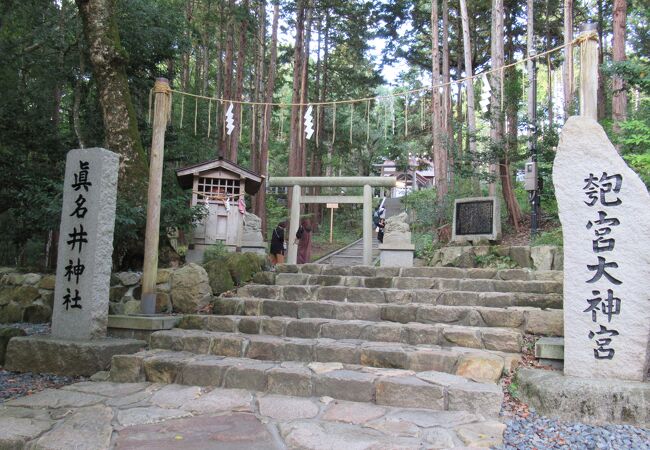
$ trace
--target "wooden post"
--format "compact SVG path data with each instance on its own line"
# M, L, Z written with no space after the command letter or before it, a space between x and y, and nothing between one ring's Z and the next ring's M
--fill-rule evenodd
M586 23L580 26L581 33L579 38L580 40L580 115L584 116L597 120L597 101L598 79L598 42L596 32L596 24L590 23Z
M156 300L156 287L158 259L159 232L161 201L161 193L165 132L167 124L171 98L168 80L164 78L157 78L154 88L155 98L152 143L150 160L146 227L142 287L141 312L145 314L155 314Z
M297 249L296 234L300 225L299 223L300 219L301 186L297 184L293 186L290 215L290 223L288 241L288 247L287 264L297 264Z
M333 216L334 208L330 208L330 228L329 243L331 244L333 240Z
M364 185L363 192L363 265L372 265L372 189L370 185Z

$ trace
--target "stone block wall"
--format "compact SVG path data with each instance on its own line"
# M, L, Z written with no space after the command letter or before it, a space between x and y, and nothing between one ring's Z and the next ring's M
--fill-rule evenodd
M11 268L0 268L0 323L10 323L21 322L40 323L47 322L51 319L54 294L55 276L32 273L20 273Z
M563 251L562 247L552 246L499 246L478 245L476 246L451 246L443 247L434 254L431 265L436 266L469 268L476 267L476 257L483 256L493 253L499 256L508 257L517 264L520 268L528 268L536 270L563 270Z
M213 297L251 280L252 276L263 268L263 260L254 254L234 254L226 256L223 261L213 261L202 266L191 262L179 268L164 268L158 270L156 289L156 313L195 313L209 304ZM48 275L33 273L21 273L14 268L0 268L0 323L12 323L21 322L42 323L51 321L54 297L55 275ZM140 314L140 303L142 292L142 272L119 272L111 274L109 297L109 315Z

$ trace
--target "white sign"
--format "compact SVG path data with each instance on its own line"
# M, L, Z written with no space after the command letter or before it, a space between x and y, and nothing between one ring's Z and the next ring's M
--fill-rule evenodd
M327 203L327 208L336 209L339 207L338 203Z

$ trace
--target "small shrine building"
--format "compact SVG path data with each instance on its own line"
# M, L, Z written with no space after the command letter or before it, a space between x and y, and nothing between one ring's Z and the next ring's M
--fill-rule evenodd
M189 243L191 252L202 256L204 249L218 242L222 242L230 251L237 251L242 245L244 218L246 214L245 194L255 195L261 186L262 176L223 158L219 158L177 169L176 174L179 183L182 188L192 190L191 206L202 204L208 208L209 214L195 228ZM190 255L188 251L188 260Z

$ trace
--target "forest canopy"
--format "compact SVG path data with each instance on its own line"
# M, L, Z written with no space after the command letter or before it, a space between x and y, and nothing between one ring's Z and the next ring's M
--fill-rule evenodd
M386 0L381 2L314 0L280 1L250 0L5 0L0 7L0 148L0 264L51 267L60 215L61 183L67 151L74 148L106 147L126 157L120 180L114 262L119 267L136 267L141 256L145 214L146 169L150 142L150 92L156 77L166 77L174 90L211 99L200 101L174 93L166 141L161 231L173 227L187 230L204 211L189 208L189 193L182 191L175 179L174 169L220 156L265 175L371 175L386 157L406 171L410 155L433 161L438 175L432 198L439 212L431 226L443 224L445 207L457 196L490 190L503 195L511 226L518 228L527 203L514 179L529 155L530 71L524 63L463 84L433 90L429 87L498 68L573 41L585 21L597 24L600 71L598 118L627 162L650 184L650 7L645 1L559 0L424 1ZM567 116L577 113L578 52L559 50L537 59L537 137L541 177L545 180L541 203L550 215L555 213L550 168L559 131ZM330 103L314 110L315 137L304 139L304 110L301 106L261 107L268 104ZM264 219L277 205L262 193L247 202ZM227 102L234 100L234 133L224 133ZM488 83L490 88L488 109L479 107ZM323 212L315 206L308 211L318 222ZM331 102L368 99L332 107ZM105 13L109 21L97 20Z

